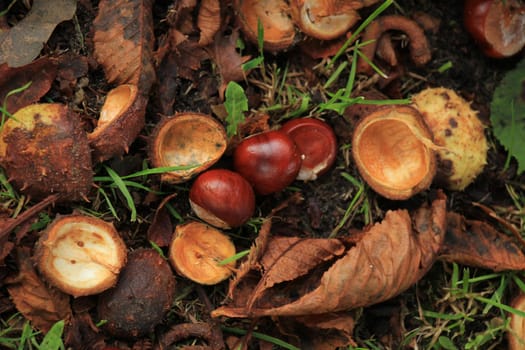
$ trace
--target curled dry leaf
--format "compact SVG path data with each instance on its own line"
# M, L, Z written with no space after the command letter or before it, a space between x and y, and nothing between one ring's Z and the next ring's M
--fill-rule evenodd
M153 50L154 40L152 12L152 0L147 0L102 0L99 4L99 13L93 22L94 34L93 40L94 46L93 56L102 66L109 82L117 84L132 84L138 86L140 93L147 95L155 79L155 72L153 64Z
M498 231L492 226L486 222L475 220L468 220L458 214L450 211L447 215L447 230L445 238L440 254L440 258L447 261L457 262L464 265L497 271L514 270L525 270L525 256L516 242L509 236Z
M212 316L246 317L269 316L300 316L333 312L368 306L391 298L406 290L421 278L433 264L444 237L446 225L446 197L440 192L437 197L430 205L425 205L410 214L405 210L388 211L383 221L375 224L365 230L363 238L345 251L343 255L331 261L318 264L307 276L265 287L267 270L261 267L266 255L272 253L265 249L262 253L262 258L255 261L249 258L251 273L245 273L232 282L230 290L231 303L212 311ZM308 255L292 261L285 253L273 259L273 270L279 265L285 270L296 264L306 264Z
M95 162L101 162L115 156L119 156L128 152L129 147L136 138L144 126L147 102L147 98L141 93L136 85L128 84L123 84L115 88L108 93L104 104L101 109L100 114L96 128L88 135L89 144L92 150L92 157Z
M383 34L393 30L406 33L409 39L409 45L410 57L415 64L419 66L423 65L429 62L431 58L430 46L423 30L415 21L399 15L382 16L371 22L366 28L363 34L361 42L372 42L362 48L362 53L371 61L373 60L379 40ZM372 67L364 59L360 59L357 64L358 71L369 74L373 71Z
M77 0L35 0L31 9L25 18L23 19L15 26L6 31L0 31L0 64L5 63L11 67L19 67L31 63L39 54L58 24L72 18L76 11Z
M47 286L40 278L33 267L33 263L31 259L29 249L19 248L16 255L18 269L19 271L17 275L6 279L7 288L8 292L16 307L25 318L31 321L32 325L46 333L58 320L67 320L71 318L70 297L57 289Z

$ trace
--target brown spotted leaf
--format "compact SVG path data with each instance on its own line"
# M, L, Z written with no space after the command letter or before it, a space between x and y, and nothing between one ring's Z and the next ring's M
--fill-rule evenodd
M33 5L27 15L15 26L5 31L0 31L0 64L6 63L11 67L19 67L30 63L39 55L44 45L48 40L58 24L72 18L76 11L76 0L34 0Z
M147 94L155 80L155 72L153 64L153 50L154 40L152 12L152 0L102 0L99 4L99 13L93 22L94 32L94 57L104 69L108 81L118 85L126 83L136 85L143 94Z
M60 320L69 320L71 316L71 310L69 302L70 297L55 288L49 287L40 279L33 267L31 258L29 254L29 249L19 248L17 251L17 265L19 270L18 275L6 280L7 288L11 298L19 312L27 319L31 321L34 326L45 333L51 328L53 324Z
M513 270L525 270L525 256L518 245L513 238L498 231L492 226L486 222L475 220L468 220L462 216L450 211L447 215L447 230L444 243L440 253L440 258L447 261L456 262L465 265L498 271Z
M325 262L319 264L306 275L292 281L279 283L270 288L264 289L262 293L255 293L266 278L264 269L243 276L244 281L235 281L238 290L230 290L231 303L213 311L213 316L245 317L268 316L301 316L334 312L372 305L389 299L406 290L419 280L431 267L436 258L445 234L446 218L446 200L444 195L440 193L431 206L425 205L411 214L405 210L388 211L383 220L367 229L362 239L347 249L344 255L336 259L327 266ZM259 261L264 261L267 249ZM274 264L280 264L279 258ZM248 307L245 302L250 299ZM305 255L302 260L309 258Z

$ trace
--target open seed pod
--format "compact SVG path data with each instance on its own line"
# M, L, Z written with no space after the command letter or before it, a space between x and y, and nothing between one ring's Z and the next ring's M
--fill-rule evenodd
M264 40L263 45L265 50L276 52L289 48L295 42L296 32L295 25L290 17L290 9L288 3L283 0L235 0L234 3L235 12L242 31L247 39L254 44L258 44L258 22L262 23L264 34Z
M488 146L483 125L477 116L477 112L473 110L468 102L459 96L452 89L441 88L430 88L423 90L412 97L413 106L421 113L432 133L435 144L441 147L437 150L438 162L438 169L435 181L451 190L464 190L480 174L486 163Z
M223 265L218 264L223 260L232 256L235 254L235 246L225 234L213 227L200 222L192 221L176 227L173 238L169 250L169 259L172 265L179 274L200 284L207 285L214 285L228 278L233 272L235 266L235 262L231 262Z
M182 169L161 174L161 181L172 183L180 183L185 181L208 168L218 161L225 152L227 145L227 136L223 125L209 115L197 113L185 112L162 120L156 127L151 136L149 148L150 161L154 167L169 167L180 166Z
M127 252L125 244L113 225L100 219L83 215L74 214L66 216L59 216L49 225L36 244L34 257L39 270L49 282L64 292L76 297L81 296L97 294L115 285L120 271L126 262Z
M352 139L352 153L354 160L361 175L371 188L384 197L397 200L407 199L417 193L429 187L436 172L436 159L430 131L417 110L408 106L391 106L381 108L363 117L356 125Z
M128 152L128 148L138 135L144 126L145 122L145 114L147 102L147 98L140 93L136 85L127 84L123 84L111 90L108 94L100 112L97 126L88 136L89 143L93 153L93 160L101 162L115 156L119 156Z
M93 176L92 169L91 155L86 134L82 127L80 118L65 105L56 103L30 105L19 110L5 122L0 132L0 165L4 168L8 178L19 191L36 199L43 198L52 193L60 194L59 201L72 201L85 199L92 185Z
M360 18L356 10L363 6L362 1L354 1L330 0L326 1L308 0L293 0L291 6L293 18L303 33L311 37L323 40L329 40L334 39L346 33Z

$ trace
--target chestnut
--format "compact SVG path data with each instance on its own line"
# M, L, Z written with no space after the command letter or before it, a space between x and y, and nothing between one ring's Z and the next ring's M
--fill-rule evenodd
M168 167L181 166L180 170L175 170L161 174L161 181L171 183L180 183L188 180L199 173L209 168L221 158L227 147L227 136L224 126L210 115L191 112L186 112L162 119L152 133L149 146L149 157L153 167Z
M18 110L11 118L7 119L0 131L0 164L4 169L9 179L19 191L37 200L54 193L60 194L59 201L66 201L87 200L87 195L93 183L93 175L91 155L86 134L79 116L65 105L57 103L42 103L27 106Z
M525 318L514 313L510 313L509 331L507 332L508 342L508 350L516 350L523 349L523 345L525 341ZM512 299L510 306L516 309L521 311L525 311L525 296L522 292Z
M297 178L299 180L314 180L327 171L335 162L337 151L337 142L335 134L331 126L325 122L318 119L310 118L293 119L283 124L281 130L288 134L296 144L301 154L302 162Z
M296 144L293 141L286 133L280 130L272 130L249 136L241 141L234 150L233 157L234 169L250 182L254 188L256 193L264 195L281 191L295 180L299 172L301 165L301 156Z
M219 230L213 227L203 223L195 221L190 221L176 226L172 241L169 248L169 260L172 265L179 274L195 282L205 285L213 285L225 280L232 275L235 262L222 265L218 263L225 259L234 256L236 252L235 247L229 237Z
M44 232L36 244L34 257L38 268L44 277L52 284L64 292L76 297L81 296L97 294L115 285L120 271L126 262L127 256L127 249L124 242L112 224L97 218L78 214L63 216L57 216Z
M243 225L253 215L255 208L255 195L252 187L248 181L239 174L230 170L224 169L213 169L204 172L198 176L192 185L189 194L189 200L191 207L197 216L208 223L214 226L226 229Z
M480 47L485 55L494 58L503 58L515 55L525 47L525 5L523 1L515 0L502 1L500 0L466 0L464 3L464 26Z

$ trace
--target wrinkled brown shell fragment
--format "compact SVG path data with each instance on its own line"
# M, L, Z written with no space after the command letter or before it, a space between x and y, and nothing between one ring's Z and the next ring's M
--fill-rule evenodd
M92 150L92 156L94 161L101 162L116 156L120 156L128 152L129 147L136 138L144 126L147 102L147 98L140 93L136 85L124 84L115 88L109 92L102 107L96 128L88 135L89 144Z
M440 259L465 265L475 267L496 271L515 270L525 270L525 256L516 242L509 236L497 231L494 227L485 222L477 220L468 220L462 216L450 211L447 215L447 230L444 243L440 252Z
M65 105L54 103L48 104L34 104L21 109L5 122L0 134L0 163L4 168L9 179L19 191L30 196L35 199L41 199L55 193L60 194L59 201L73 201L85 199L92 185L93 175L90 151L86 134L81 124L80 117Z
M446 224L446 199L440 192L431 206L425 205L410 214L405 210L388 211L382 221L365 230L363 238L347 250L345 254L328 266L321 264L307 277L261 289L260 283L264 280L265 270L260 268L259 261L252 262L252 273L243 275L241 280L234 281L234 288L230 290L231 303L212 311L212 316L245 317L270 316L295 316L328 313L371 305L391 298L406 290L416 282L429 270L436 258L445 234ZM274 265L280 264L284 270L288 264L300 264L300 261L283 258L275 261Z
M153 62L153 46L155 42L153 30L152 5L152 0L102 0L99 4L99 12L93 23L94 35L93 39L94 47L93 55L103 68L107 79L110 83L121 84L133 84L138 86L140 92L147 95L155 79L155 72Z

